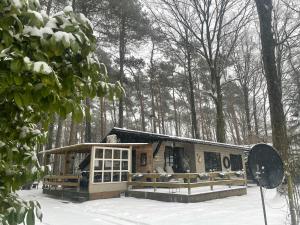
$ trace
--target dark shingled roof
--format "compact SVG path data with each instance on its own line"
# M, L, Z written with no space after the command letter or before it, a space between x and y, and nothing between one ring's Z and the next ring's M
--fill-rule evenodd
M101 142L103 143L106 142L106 137L109 135L116 134L118 138L119 138L121 143L151 143L159 141L166 141L181 142L186 143L201 144L205 145L218 146L227 148L236 149L247 151L251 149L247 146L242 146L222 143L202 140L183 137L174 136L154 133L134 130L127 129L115 127L111 129L111 130Z

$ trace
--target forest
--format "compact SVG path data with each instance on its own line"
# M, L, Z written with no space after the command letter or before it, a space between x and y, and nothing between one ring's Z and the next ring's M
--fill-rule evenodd
M125 94L120 98L88 98L81 103L85 113L85 120L77 124L71 114L66 118L54 116L48 130L47 149L82 142L99 142L111 128L115 126L130 129L244 145L262 142L271 143L270 105L262 59L259 23L254 1L225 0L215 1L187 1L165 0L141 1L129 0L125 1L113 0L72 0L72 6L75 12L83 13L92 23L97 40L97 57L106 67L110 82L120 82ZM299 138L300 77L299 72L299 35L300 27L299 16L300 4L294 0L276 0L273 4L272 24L273 26L278 83L286 120L289 140L294 148ZM40 3L47 14L54 14L63 9L69 2L61 0L45 0Z
M35 217L42 220L41 206L36 200L25 201L16 193L29 182L40 180L50 168L42 166L49 164L50 156L42 159L44 150L82 143L99 143L113 127L117 127L143 131L239 145L249 148L259 142L271 144L280 154L285 172L284 185L291 223L295 225L299 223L300 119L300 2L296 0L39 0L0 0L0 224L16 225L22 223L29 225L35 224Z

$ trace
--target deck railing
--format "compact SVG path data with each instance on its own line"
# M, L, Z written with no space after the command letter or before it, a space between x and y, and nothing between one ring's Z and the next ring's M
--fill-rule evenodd
M214 186L221 185L226 185L230 187L234 185L241 186L239 185L246 186L247 182L246 176L243 171L234 172L233 170L229 172L219 172L197 173L176 173L172 174L166 173L162 174L156 173L140 173L128 174L128 185L132 186L132 188L143 188L147 187L154 188L154 192L156 192L158 188L188 188L188 193L190 196L192 188L210 186L210 189L213 190Z
M79 189L80 187L80 175L48 175L44 177L43 182L43 188L50 189L56 189L60 188L62 189L67 187L68 188L75 188Z

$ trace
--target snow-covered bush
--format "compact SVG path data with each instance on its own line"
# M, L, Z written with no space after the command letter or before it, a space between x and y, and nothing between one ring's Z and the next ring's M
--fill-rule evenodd
M99 63L93 53L95 49L96 42L90 22L83 14L74 14L71 7L66 7L64 11L51 16L39 11L39 0L0 0L0 7L0 147L0 224L20 224L25 220L28 225L34 224L34 208L36 209L35 215L41 218L38 204L33 202L24 202L13 193L30 180L36 179L40 171L36 154L36 145L42 141L50 117L56 112L63 117L72 112L76 120L80 120L83 115L83 110L80 106L80 101L88 97L121 94L122 89L118 84L114 85L107 82L107 77L104 66Z

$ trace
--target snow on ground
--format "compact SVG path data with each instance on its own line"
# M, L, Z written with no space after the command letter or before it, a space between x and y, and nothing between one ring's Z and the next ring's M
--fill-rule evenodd
M247 195L196 203L170 203L151 200L130 198L123 197L119 198L98 200L90 201L82 203L74 203L59 199L50 198L42 194L42 190L19 191L20 196L28 200L37 200L41 203L44 216L42 225L182 225L260 225L264 224L259 189L258 187L249 187ZM276 193L276 190L264 190L266 201L266 207L269 224L276 225L282 225L287 224L287 208L285 198Z

